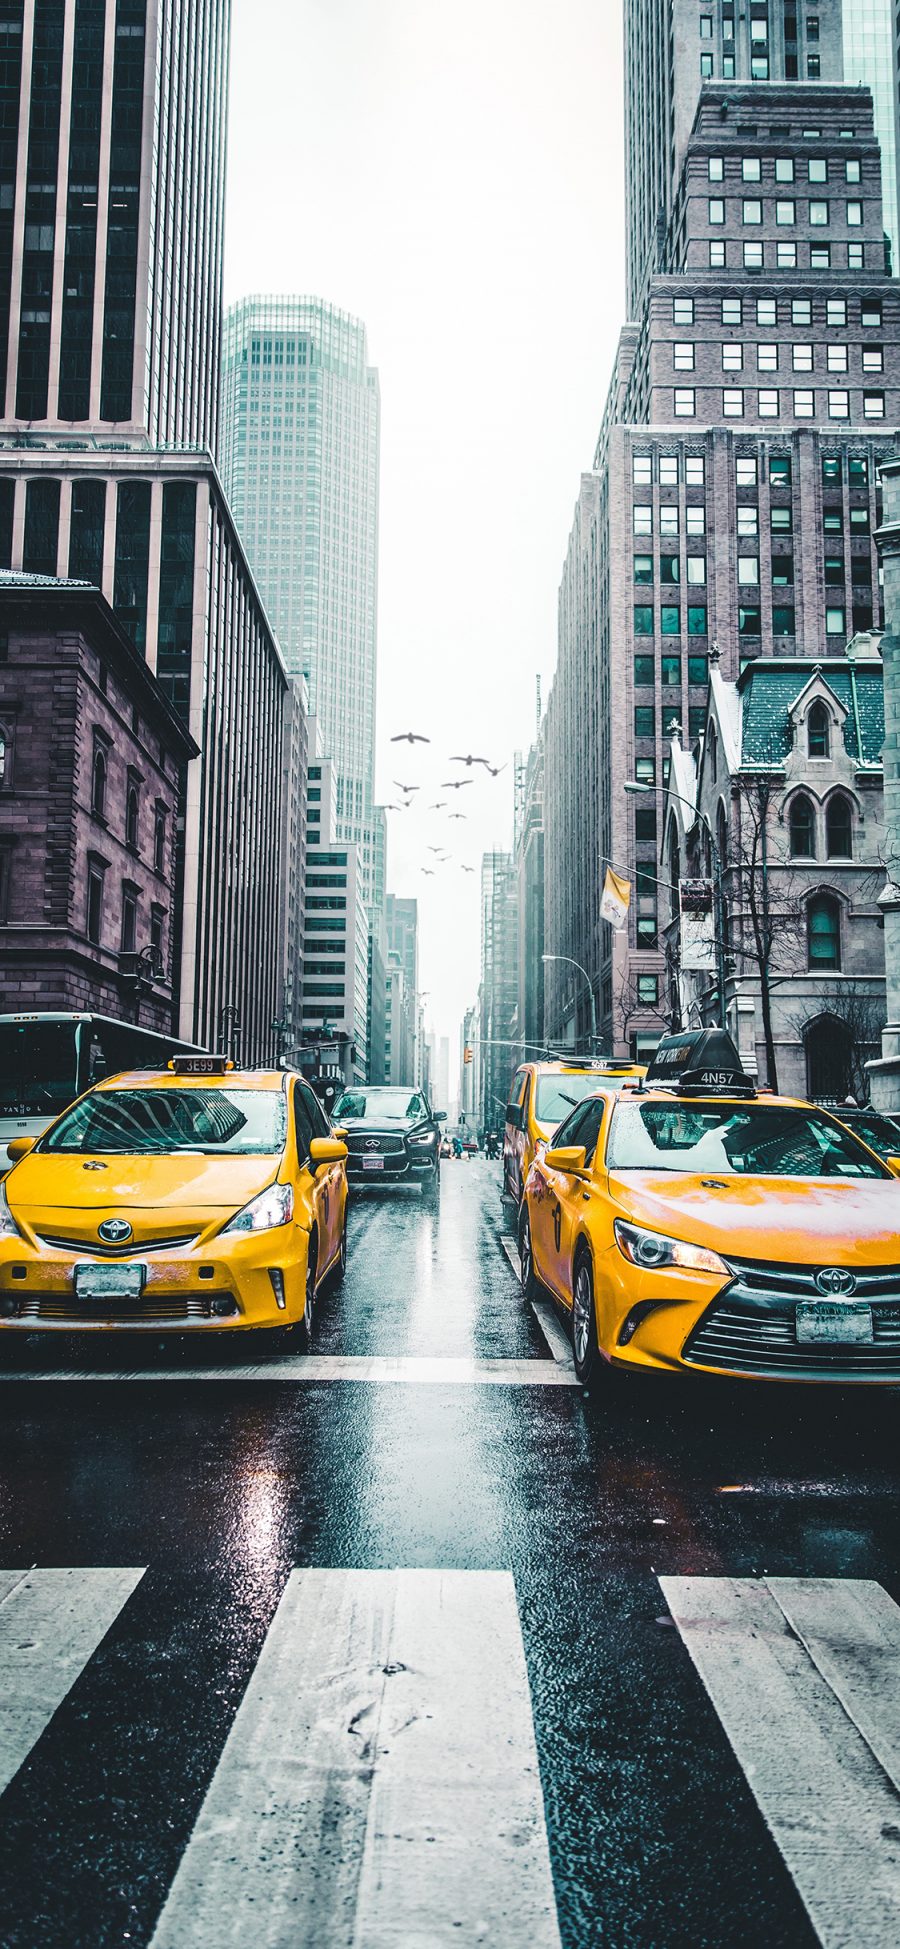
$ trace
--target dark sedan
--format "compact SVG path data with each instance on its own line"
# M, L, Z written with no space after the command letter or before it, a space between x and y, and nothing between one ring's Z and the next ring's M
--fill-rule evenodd
M346 1168L350 1186L375 1185L420 1184L424 1196L436 1205L440 1191L440 1125L445 1119L445 1113L432 1111L423 1092L415 1088L361 1085L340 1095L332 1111L333 1123L345 1130L348 1152Z
M880 1156L896 1170L896 1161L900 1154L900 1117L893 1113L876 1111L870 1107L858 1107L854 1105L840 1105L832 1112Z

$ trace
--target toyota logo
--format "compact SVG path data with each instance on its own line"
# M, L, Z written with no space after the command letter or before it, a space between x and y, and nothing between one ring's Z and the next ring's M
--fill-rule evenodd
M835 1297L848 1297L855 1292L857 1283L855 1275L841 1268L828 1268L815 1275L815 1284L820 1292Z
M365 1148L368 1151L376 1151L380 1150L380 1141L374 1138L366 1139Z
M98 1228L98 1236L107 1243L123 1243L132 1237L132 1227L129 1222L118 1218L112 1218L101 1223Z

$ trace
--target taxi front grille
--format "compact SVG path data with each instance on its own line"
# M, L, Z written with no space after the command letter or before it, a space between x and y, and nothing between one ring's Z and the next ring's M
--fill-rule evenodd
M83 1235L37 1234L40 1242L54 1249L91 1257L117 1259L134 1257L137 1252L143 1255L153 1252L174 1250L193 1244L198 1234L194 1232L161 1238L141 1239L133 1236L126 1244L111 1244L98 1239L87 1240Z
M108 1308L102 1309L94 1302L77 1302L70 1296L29 1295L21 1300L15 1317L20 1324L30 1321L69 1325L73 1328L96 1325L125 1325L164 1324L175 1327L208 1320L211 1316L210 1299L206 1296L167 1298L151 1301L143 1297L130 1306L120 1301L112 1301Z
M874 1342L849 1344L797 1343L794 1306L787 1304L778 1308L740 1305L731 1286L724 1299L713 1303L686 1343L683 1356L687 1364L751 1374L779 1374L804 1378L815 1376L853 1380L864 1376L900 1379L900 1303L872 1305Z
M734 1278L728 1290L729 1298L766 1303L784 1299L813 1300L824 1297L815 1280L824 1264L810 1265L777 1262L737 1260L727 1255ZM871 1268L846 1267L855 1281L853 1297L866 1301L881 1298L900 1301L900 1265Z

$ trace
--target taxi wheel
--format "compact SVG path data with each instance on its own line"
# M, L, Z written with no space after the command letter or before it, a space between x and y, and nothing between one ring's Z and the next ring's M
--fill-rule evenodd
M520 1277L523 1296L527 1304L541 1296L542 1289L535 1273L530 1222L527 1205L523 1205L519 1222L518 1239L520 1262Z
M346 1271L347 1261L347 1221L345 1212L344 1222L341 1234L339 1252L333 1266L331 1274L331 1283L335 1288L339 1286L343 1280Z
M598 1342L592 1266L587 1253L582 1251L576 1265L573 1294L572 1331L574 1365L579 1381L586 1386L596 1377L603 1364Z
M307 1259L307 1265L304 1314L297 1328L299 1350L306 1354L312 1351L314 1325L316 1290L317 1250L316 1241L311 1237Z

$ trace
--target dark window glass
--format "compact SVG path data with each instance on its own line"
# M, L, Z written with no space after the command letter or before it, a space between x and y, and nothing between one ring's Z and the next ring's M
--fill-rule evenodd
M653 560L652 555L634 555L634 580L639 583L653 583Z
M89 869L87 899L87 933L89 941L93 944L101 944L104 876L103 869L92 864Z
M158 808L155 815L154 832L154 868L157 874L164 875L166 867L167 814L162 808Z
M104 749L99 746L95 749L93 760L91 810L97 816L104 819L106 807L107 763Z
M677 584L680 580L680 559L678 555L660 555L660 579L662 583Z
M123 892L121 948L124 953L134 953L136 948L137 930L137 896L133 890L127 889Z
M33 0L34 41L22 256L22 283L16 415L27 420L41 420L47 417L59 133L60 121L64 7L63 0Z
M863 298L861 302L861 324L865 327L875 327L880 328L882 323L882 311L881 300L875 299Z
M814 702L810 708L807 721L807 744L808 754L811 758L828 757L830 750L830 729L828 712L822 702Z
M57 573L60 499L60 481L52 479L35 479L27 482L26 493L23 558L23 568L26 573L55 577Z
M655 808L636 807L635 812L635 839L639 842L655 843L657 836L657 814Z
M130 850L137 852L139 837L139 797L137 787L131 783L128 788L126 802L126 843Z
M848 462L848 470L850 487L858 487L866 485L868 481L868 461L866 457L859 458L849 457Z
M705 606L689 606L687 614L687 630L689 636L707 635L707 611Z
M636 687L653 687L655 682L655 673L653 656L648 655L636 655L634 659L634 682Z
M840 456L822 456L822 483L829 486L840 485L842 478L842 465Z
M650 738L655 736L655 707L651 705L636 705L634 709L634 727L636 736Z
M5 412L5 378L8 356L9 314L13 253L14 189L17 156L23 32L23 0L9 0L3 9L4 34L0 56L0 373L4 374L0 388L0 417ZM10 566L0 548L0 567Z
M789 555L772 555L772 580L773 586L789 585L793 583L793 558Z
M60 353L58 416L72 422L90 417L90 394L104 48L105 0L76 0L73 36L73 74Z
M688 658L688 681L690 685L701 685L706 686L708 682L708 658L704 655L691 654Z
M106 495L106 483L101 480L74 480L72 487L69 563L68 572L71 577L89 582L98 587L102 584Z
M822 892L811 899L808 906L808 957L810 969L815 971L836 970L840 969L840 925L838 905L833 896Z
M121 482L118 488L114 590L114 607L119 620L143 656L146 649L147 593L150 538L150 509L151 491L149 481Z
M773 635L778 636L793 636L795 632L795 609L790 606L773 606L772 615Z
M15 484L11 478L0 479L0 569L7 569L11 568L14 513Z
M842 794L837 793L829 800L826 809L826 849L828 858L848 859L852 857L852 813L850 803Z
M811 802L805 794L800 794L793 799L790 807L789 822L790 852L792 857L809 859L815 857L815 829L813 809Z
M189 713L192 634L196 488L193 482L166 483L163 492L158 637L157 677L166 696L186 722Z
M680 610L677 606L663 605L660 612L660 626L662 635L680 635Z
M655 975L638 975L638 1001L644 1004L651 1005L657 1004L659 997L659 977Z
M651 605L634 605L634 634L639 635L650 635L653 631L653 610Z
M681 661L679 656L663 655L661 659L661 680L664 687L680 687L681 681Z
M826 554L824 561L824 582L829 585L843 585L845 577L844 558L842 554Z
M128 421L132 415L133 369L144 74L145 0L117 0L111 119L110 176L102 354L100 414L105 421Z
M739 634L758 636L761 632L761 610L757 607L747 607L741 606L738 611L739 627Z
M706 708L705 704L692 705L688 709L688 724L689 736L692 741L700 736L705 729L706 717Z
M791 460L790 456L781 456L771 455L769 461L769 476L770 484L774 487L784 487L791 485L792 473Z

